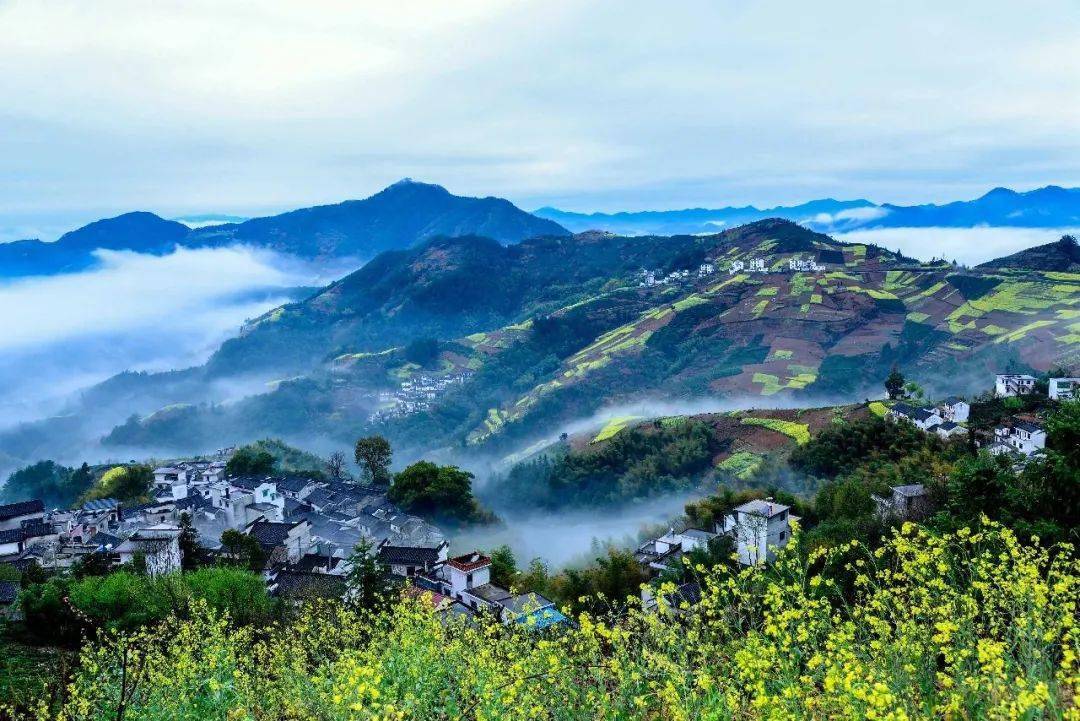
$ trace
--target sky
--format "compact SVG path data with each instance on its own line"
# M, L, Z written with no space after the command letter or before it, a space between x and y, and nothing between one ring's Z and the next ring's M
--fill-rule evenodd
M545 204L582 211L788 203L826 196L906 203L968 199L1000 184L1022 190L1049 184L1080 186L1080 4L1073 0L873 3L829 0L811 3L758 0L611 1L283 2L0 0L0 239L52 237L85 221L137 208L172 215L213 212L253 215L368 195L404 176L444 185L457 194L505 196L528 210Z

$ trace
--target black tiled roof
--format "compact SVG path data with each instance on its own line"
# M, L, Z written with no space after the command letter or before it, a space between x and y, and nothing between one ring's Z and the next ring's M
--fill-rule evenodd
M14 518L25 515L42 512L44 511L44 504L42 500L37 499L22 501L4 505L0 505L0 521L8 520Z
M298 523L289 523L262 521L258 521L252 525L249 532L261 545L268 548L272 548L282 544L287 538L289 533Z
M287 570L282 570L277 573L271 585L271 592L273 596L288 598L341 598L347 589L343 578L326 574Z
M382 545L378 550L379 558L389 565L405 565L422 566L435 564L438 560L439 552L437 548Z
M298 493L309 485L316 483L315 479L304 476L282 476L273 479L276 483L278 489L283 492Z
M20 589L20 584L16 581L0 581L0 603L5 604L10 604L16 602Z
M342 559L335 557L316 554L305 554L298 562L290 566L289 570L308 572L314 572L318 568L328 567L329 570L333 570L340 563Z
M228 483L235 487L247 490L253 490L263 483L273 480L266 476L236 476L227 478Z
M0 543L15 543L23 540L25 536L24 532L22 528L15 529L0 530Z

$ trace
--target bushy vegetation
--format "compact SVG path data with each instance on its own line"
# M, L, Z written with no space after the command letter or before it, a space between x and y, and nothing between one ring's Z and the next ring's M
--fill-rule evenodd
M132 631L144 626L160 623L170 616L187 617L193 605L202 601L209 608L228 614L234 623L245 624L269 620L271 607L262 577L231 567L207 567L188 573L178 573L160 577L151 577L124 570L103 575L71 576L56 576L44 583L29 585L21 594L20 601L25 617L25 630L35 641L69 646L99 630Z
M408 512L453 525L491 522L495 518L480 506L472 492L473 474L454 466L442 466L426 461L420 461L409 466L394 476L393 482L388 491L388 498Z
M552 508L619 503L690 487L710 468L713 456L721 450L721 444L704 422L689 418L684 424L657 421L624 429L585 452L566 454L552 458L546 455L513 467L500 487L500 494L514 503Z
M106 471L96 483L82 496L81 501L110 498L123 502L139 503L149 500L150 491L153 485L153 469L150 465L133 463L126 465L116 466Z
M672 607L661 592L658 613L632 608L624 614L581 613L573 627L553 636L488 620L468 624L440 618L423 600L403 599L387 611L368 613L331 604L311 606L301 619L261 634L250 628L235 629L223 615L196 605L193 616L132 633L104 635L84 649L61 712L64 719L345 719L733 719L862 718L890 719L1075 717L1078 691L1076 605L1080 598L1080 568L1070 549L1021 545L1009 530L989 522L940 537L908 524L875 550L855 542L802 554L796 538L772 569L697 568L702 600L694 607Z
M62 507L68 506L89 489L93 482L93 474L89 466L85 463L78 468L71 468L60 465L51 460L44 460L22 468L10 474L5 484L0 487L0 501L8 502L36 498L43 500L47 505Z

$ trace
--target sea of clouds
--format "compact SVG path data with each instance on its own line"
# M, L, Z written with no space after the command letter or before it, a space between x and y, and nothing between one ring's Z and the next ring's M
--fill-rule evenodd
M875 244L921 260L943 258L972 266L1031 247L1056 241L1064 234L1078 234L1078 228L1018 228L985 226L970 228L954 228L942 227L908 228L902 227L859 230L833 235L839 241Z
M58 411L73 392L125 370L171 370L201 363L228 337L237 333L242 323L289 299L289 289L328 281L315 270L264 251L241 247L214 249L180 249L162 257L125 252L97 251L97 265L84 272L44 277L24 278L0 284L0 428Z

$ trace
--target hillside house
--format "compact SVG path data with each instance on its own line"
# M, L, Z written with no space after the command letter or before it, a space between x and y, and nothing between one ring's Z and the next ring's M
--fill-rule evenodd
M923 484L912 484L892 487L890 497L871 496L877 505L877 515L883 519L910 520L919 520L926 517L932 511L929 497Z
M154 480L155 496L159 498L169 498L177 500L187 497L189 487L188 470L175 467L160 467L153 470Z
M933 428L933 431L940 437L946 440L953 437L962 437L967 433L967 429L963 426L951 421L947 420Z
M786 546L791 536L791 523L799 519L790 515L790 507L768 498L764 500L753 500L737 507L716 526L718 532L732 537L735 542L739 562L744 565L752 565L774 562L776 555L776 551Z
M35 499L0 505L0 531L20 528L28 522L40 521L44 518L45 510L43 501L39 499Z
M952 396L943 400L937 409L938 414L946 421L951 421L955 423L964 423L968 421L970 410L970 405L962 399L956 396Z
M1034 392L1036 379L1032 376L1023 374L998 374L995 378L995 395L998 397L1010 397L1029 394Z
M158 524L139 529L119 545L112 549L112 553L117 555L120 564L129 564L140 554L145 560L147 573L152 576L170 573L179 570L181 566L182 556L179 544L180 530L177 526L166 524Z
M19 581L6 581L0 580L0 620L19 620L21 616L18 603L18 598L21 587Z
M740 260L732 261L729 267L729 274L734 275L742 272L746 269L746 265L744 261Z
M306 520L289 523L268 521L264 519L259 519L246 526L243 532L255 538L266 553L268 566L276 565L295 564L312 548L311 524Z
M906 420L922 430L927 431L943 422L943 418L934 409L926 408L916 408L904 403L896 403L886 414L886 418L893 420Z
M1077 399L1080 395L1080 378L1051 378L1049 381L1048 396L1051 400L1064 401Z
M799 258L793 258L788 261L788 267L791 272L818 272L824 269L813 259L807 260Z
M765 273L767 271L764 259L751 259L747 265L746 272L755 273Z
M512 596L501 602L501 613L500 617L503 623L510 624L516 623L532 629L541 630L560 624L569 622L567 618L556 608L554 603L536 592L527 592Z
M1025 421L1016 421L1010 426L1002 426L995 428L994 433L996 443L1006 445L1025 456L1029 456L1040 450L1045 448L1046 436L1045 430L1036 424Z
M677 533L672 528L662 536L648 541L639 546L635 554L635 559L649 575L657 575L667 570L678 567L684 554L696 549L707 550L710 543L720 534L700 529L689 528Z
M442 567L448 560L449 542L443 541L433 546L405 546L391 545L387 538L377 546L376 552L379 558L389 569L393 574L406 577L411 577L419 573L428 573L433 572Z

